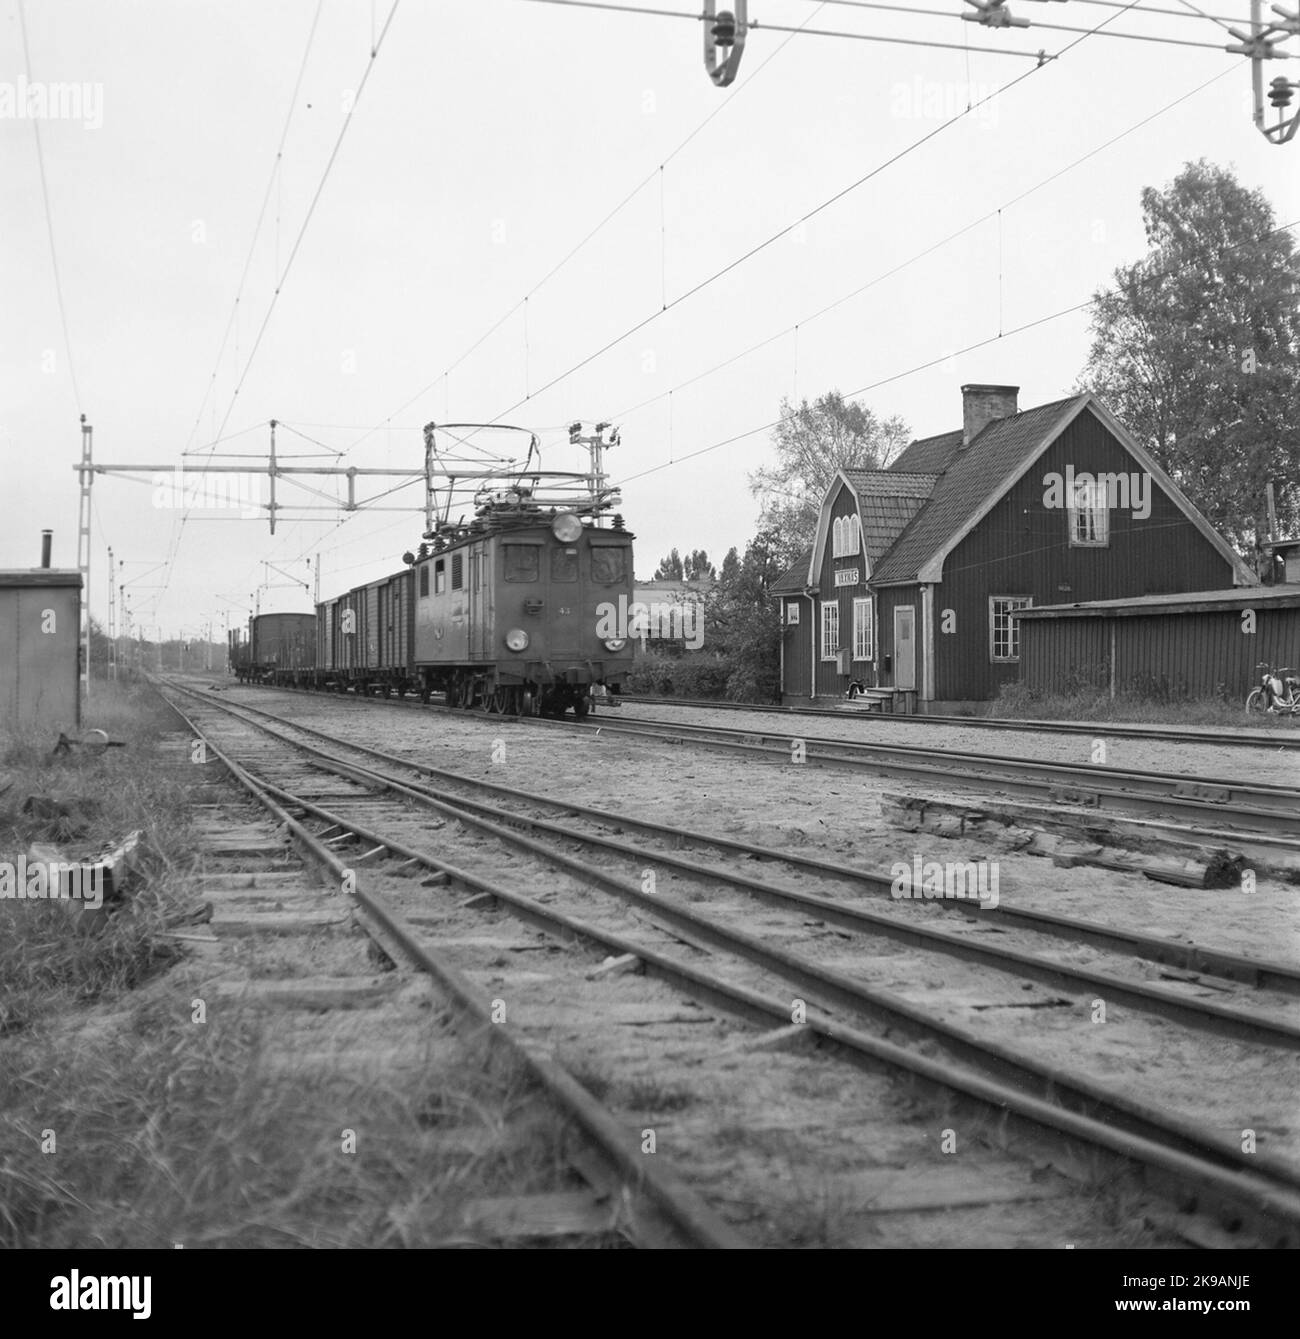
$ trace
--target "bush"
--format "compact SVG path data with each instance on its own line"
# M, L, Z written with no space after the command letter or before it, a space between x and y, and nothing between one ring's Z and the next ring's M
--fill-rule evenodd
M653 653L637 656L626 684L627 692L658 696L678 696L684 698L702 698L719 699L725 697L734 666L726 658L683 656L679 658Z

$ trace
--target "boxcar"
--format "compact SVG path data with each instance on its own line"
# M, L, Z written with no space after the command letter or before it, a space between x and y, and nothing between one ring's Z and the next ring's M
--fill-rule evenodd
M317 620L321 629L314 676L317 686L341 691L403 695L414 686L411 593L413 578L409 569L353 590L318 605Z
M251 681L301 687L309 682L316 659L316 615L303 613L257 615L250 619L247 641L231 638L231 668L242 682Z

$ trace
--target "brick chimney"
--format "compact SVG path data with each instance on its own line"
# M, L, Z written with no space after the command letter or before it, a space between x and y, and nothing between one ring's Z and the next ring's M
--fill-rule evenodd
M963 402L963 448L969 445L982 429L991 421L1012 416L1018 412L1018 386L978 384L968 384L961 387Z

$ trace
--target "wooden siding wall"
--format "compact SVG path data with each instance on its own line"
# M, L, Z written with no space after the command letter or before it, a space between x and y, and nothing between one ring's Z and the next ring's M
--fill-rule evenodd
M1222 695L1239 703L1258 682L1255 665L1262 660L1276 667L1295 664L1300 646L1300 609L1256 609L1256 633L1243 633L1241 611L1107 617L1078 617L1027 620L1022 626L1023 681L1031 688L1054 692L1070 691L1085 674L1099 686L1108 688L1111 638L1115 640L1115 690L1160 698L1213 698Z
M877 644L878 686L889 687L895 685L895 673L893 636L894 632L894 611L900 606L913 606L916 612L916 677L918 697L925 681L924 660L923 609L920 586L890 586L877 591L875 613L878 637ZM889 657L887 669L885 657Z
M853 599L869 595L866 584L867 558L860 542L859 553L851 557L835 558L833 524L836 519L857 514L857 501L851 490L841 482L838 492L831 502L826 543L819 578L819 591L815 610L817 690L818 696L842 696L848 691L849 677L839 673L837 662L821 660L821 602L837 601L839 608L840 646L852 647ZM836 587L834 583L835 570L854 567L858 570L859 580L856 586ZM854 662L852 678L864 678L872 684L873 666L868 662Z
M810 692L811 670L812 663L809 625L815 614L812 601L805 597L782 595L781 599L781 615L784 620L790 604L798 606L800 623L792 626L785 622L782 633L783 659L782 693L787 697L807 697Z
M947 556L942 581L935 587L935 697L943 701L993 698L1000 684L1020 678L1019 663L993 664L989 655L988 599L990 595L1028 595L1039 605L1230 587L1233 568L1152 481L1150 485L1150 516L1140 521L1125 509L1111 509L1109 544L1104 547L1070 547L1067 511L1044 507L1044 474L1074 468L1075 473L1136 472L1139 466L1089 410L1083 412L1031 467L974 530ZM941 631L942 613L948 608L956 614L956 631L946 634ZM892 651L892 625L881 608L881 631Z

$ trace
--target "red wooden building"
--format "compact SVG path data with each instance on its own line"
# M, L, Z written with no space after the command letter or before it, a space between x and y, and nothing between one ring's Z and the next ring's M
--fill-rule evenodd
M962 428L913 443L886 470L840 471L823 501L814 547L775 585L782 621L782 689L785 699L843 698L852 682L894 690L900 709L942 710L995 697L1000 685L1019 677L1019 634L1014 611L1024 607L1253 585L1257 580L1154 460L1094 396L1083 394L1020 411L1017 386L964 385Z

